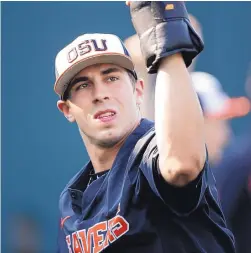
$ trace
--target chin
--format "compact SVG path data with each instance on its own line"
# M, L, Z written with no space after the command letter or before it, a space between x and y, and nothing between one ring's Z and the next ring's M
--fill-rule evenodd
M98 135L96 137L97 144L102 147L106 147L107 148L115 146L118 143L124 138L124 136L120 131L113 129L112 131L111 129L107 131L100 131Z
M117 137L113 137L111 138L104 138L96 139L96 145L97 145L103 148L111 148L113 147L120 142L122 138Z
M111 148L115 146L121 142L123 142L133 129L131 127L125 128L126 127L122 128L120 125L114 126L107 126L104 128L93 129L95 127L88 129L91 130L89 133L86 131L82 131L83 135L89 139L89 142L93 144L102 148Z

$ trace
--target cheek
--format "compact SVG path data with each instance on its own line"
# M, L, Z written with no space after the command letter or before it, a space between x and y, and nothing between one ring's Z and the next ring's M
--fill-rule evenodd
M87 100L90 100L90 93L89 95L87 91L79 91L72 94L71 102L72 101L76 107L83 108L89 103L91 103Z
M90 106L89 107L87 103L86 102L86 101L81 100L83 101L77 101L75 102L74 100L74 107L71 108L71 113L74 117L77 122L77 123L87 119L89 114L90 114L90 108L89 110Z
M76 112L75 117L76 122L79 128L84 132L88 132L92 131L93 127L92 116L89 112L83 110L81 111Z
M123 105L129 107L133 105L133 103L137 103L135 101L135 96L133 92L131 87L123 87L122 89L122 87L119 89L114 90L114 97L119 99L118 100L123 104Z

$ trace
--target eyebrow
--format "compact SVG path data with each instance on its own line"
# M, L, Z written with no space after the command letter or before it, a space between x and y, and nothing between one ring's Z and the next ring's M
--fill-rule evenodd
M103 75L105 75L115 72L120 72L122 71L118 68L112 67L114 68L108 68L104 70L101 71L102 76Z
M89 80L90 79L86 76L83 76L81 77L76 78L70 83L71 89L76 83L81 82L85 82ZM117 72L121 72L122 71L118 68L112 67L114 68L108 68L104 70L101 71L101 75L107 75L111 73Z
M82 81L83 82L87 81L90 79L88 77L84 76L82 77L76 78L71 82L69 86L72 88L75 84Z

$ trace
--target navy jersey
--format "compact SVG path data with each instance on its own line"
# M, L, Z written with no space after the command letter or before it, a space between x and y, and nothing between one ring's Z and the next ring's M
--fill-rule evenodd
M62 193L59 201L60 214L62 218L59 231L59 253L76 253L117 252L123 253L128 252L160 253L164 252L177 253L192 253L203 252L218 253L225 252L230 253L234 252L234 242L232 234L226 227L225 221L219 205L214 178L206 162L203 170L197 178L186 186L181 188L172 186L165 181L158 170L158 152L154 127L153 123L143 119L141 123L127 139L121 148L110 170L89 184L90 173L93 169L90 162L73 178Z

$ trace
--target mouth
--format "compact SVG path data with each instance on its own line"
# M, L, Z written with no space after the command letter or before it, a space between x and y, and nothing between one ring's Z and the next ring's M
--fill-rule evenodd
M116 111L109 109L106 110L97 112L94 116L94 119L97 119L103 122L107 122L115 118L116 114L117 114Z

